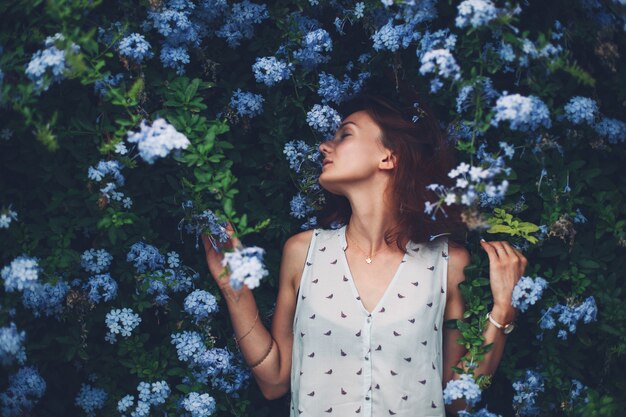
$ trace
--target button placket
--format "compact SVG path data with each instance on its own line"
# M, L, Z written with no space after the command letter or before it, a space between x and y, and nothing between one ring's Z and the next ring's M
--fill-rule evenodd
M371 335L372 315L371 313L365 318L365 322L363 328L363 359L364 357L363 366L363 376L364 378L363 385L364 392L363 417L372 417L372 399L371 395L372 373L371 356L372 352Z

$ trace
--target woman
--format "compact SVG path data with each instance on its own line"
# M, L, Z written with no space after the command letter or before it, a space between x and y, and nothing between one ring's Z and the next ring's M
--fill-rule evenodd
M429 240L434 232L451 230L460 223L457 216L448 215L444 220L432 221L423 214L424 203L429 197L425 185L432 182L443 183L450 166L450 154L430 112L401 107L380 96L361 94L342 103L340 113L345 116L334 138L319 145L325 161L318 182L328 194L326 214L320 222L321 227L295 234L285 242L280 270L279 288L271 332L258 321L258 311L252 292L245 287L236 293L222 277L222 254L216 253L206 236L203 237L209 267L225 296L238 344L264 396L274 400L291 391L291 416L353 415L360 416L446 416L466 407L461 398L446 406L443 402L443 389L449 380L460 377L452 371L466 351L455 340L461 336L457 329L443 327L443 320L463 319L464 303L458 285L464 278L464 267L469 264L469 253L464 247L448 239L448 232ZM517 311L511 306L511 291L527 266L525 257L506 242L480 242L489 255L491 287L495 302L491 311L491 321L505 326L513 321ZM495 373L507 336L495 323L484 330L485 343L494 343L493 348L474 371L476 375ZM229 247L241 244L234 236ZM331 224L344 224L331 229Z

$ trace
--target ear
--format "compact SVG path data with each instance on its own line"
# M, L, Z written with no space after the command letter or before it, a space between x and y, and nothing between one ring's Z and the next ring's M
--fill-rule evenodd
M396 156L393 152L389 151L386 151L384 158L378 166L382 169L392 169L396 167L397 165L397 160Z

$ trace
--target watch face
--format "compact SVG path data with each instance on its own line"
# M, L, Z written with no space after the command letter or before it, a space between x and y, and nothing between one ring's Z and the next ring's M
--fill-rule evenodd
M509 325L503 330L505 334L509 334L514 328L514 324L511 324Z

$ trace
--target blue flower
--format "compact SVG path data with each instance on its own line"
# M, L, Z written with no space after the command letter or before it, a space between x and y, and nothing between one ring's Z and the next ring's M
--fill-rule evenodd
M93 387L87 384L82 384L81 388L75 400L75 404L82 409L87 415L91 417L95 416L97 411L103 408L108 395L103 389Z
M310 154L314 152L314 148L308 145L302 140L291 140L284 145L283 153L286 155L286 158L289 163L290 169L294 170L298 175L301 171L301 168L303 163L308 159Z
M26 288L33 288L38 281L40 268L38 264L38 259L24 255L16 257L8 266L6 266L1 270L0 275L4 281L5 292L23 291Z
M164 258L156 247L147 244L142 241L139 241L132 245L127 255L127 262L133 262L137 272L142 273L149 271L154 271L163 267L165 262Z
M551 122L548 108L545 103L535 96L524 97L519 94L506 95L506 93L497 100L494 110L496 114L491 121L491 125L498 126L500 121L508 121L509 125L512 130L527 131L532 131L543 125L546 129L551 127Z
M258 24L269 18L269 12L265 4L254 4L247 0L238 3L234 3L229 13L224 18L224 24L216 32L217 37L225 38L230 48L234 48L239 46L241 39L251 39L254 34L254 24Z
M300 219L306 216L315 210L309 206L306 198L300 193L295 194L290 202L291 211L290 214L294 217Z
M256 94L249 92L244 92L240 89L237 89L233 94L230 101L230 107L234 108L240 116L244 116L253 117L261 114L263 110L262 104L263 106L264 98L260 94Z
M316 104L307 114L306 120L310 127L327 136L332 135L338 128L341 122L341 117L337 111L329 106Z
M293 69L293 64L284 62L272 56L268 57L257 57L255 62L252 66L252 68L256 81L264 84L268 86L272 86L283 80L284 80L290 77Z
M46 390L46 382L34 367L22 367L13 375L9 377L9 386L7 390L0 394L0 403L3 416L21 416L29 413L38 402L44 394Z
M109 330L104 339L111 343L115 343L117 334L120 334L124 337L129 337L131 333L139 324L142 321L138 314L134 313L131 308L124 308L120 309L112 309L106 316L105 323Z
M347 96L358 93L361 89L365 80L371 76L371 74L367 72L359 73L356 81L352 81L346 73L344 76L343 81L340 81L332 75L322 72L321 71L319 78L319 87L317 93L322 99L322 103L334 102L337 104L341 103Z
M536 277L533 281L533 278L527 276L523 276L514 287L512 295L512 306L519 309L522 313L528 309L529 305L534 305L540 299L544 289L547 288L547 281L540 277Z
M81 265L87 272L100 273L108 269L110 265L113 258L111 254L104 249L90 249L83 252L81 256Z
M88 169L88 178L94 181L99 182L103 180L106 175L110 175L118 186L123 186L125 182L125 178L120 171L123 166L119 161L115 160L108 160L110 161L101 160L94 169L91 165Z
M25 308L31 310L35 317L46 316L55 316L58 318L63 309L63 305L66 296L70 288L66 282L60 280L55 284L46 283L44 284L37 283L32 287L24 290L22 297L22 302Z
M172 46L164 45L161 50L160 55L160 59L162 63L165 68L171 68L175 70L177 75L185 75L185 64L188 64L190 62L190 58L189 53L187 47L183 46Z
M230 252L224 253L224 259L223 264L228 266L231 273L230 278L230 284L233 288L238 290L244 285L251 289L258 287L261 280L269 274L263 262L263 258L266 251L262 248L253 246Z
M151 45L146 41L144 36L138 33L133 33L121 39L118 46L120 54L138 63L150 58L154 55L151 49Z
M481 395L481 391L471 374L464 373L460 375L459 379L449 380L443 392L444 404L450 404L457 399L464 398L468 405L474 406L480 399Z
M466 27L470 25L474 28L488 24L489 22L497 17L497 9L493 3L489 0L464 0L457 6L458 14L455 21L456 26L460 28Z
M601 136L606 138L610 144L614 144L621 143L626 141L626 123L620 120L615 119L607 117L603 117L601 120L593 125L594 130Z
M184 303L184 310L188 313L194 316L196 323L200 320L207 318L212 314L220 310L219 309L216 298L210 293L204 290L196 289L185 298Z
M294 59L300 62L305 69L312 69L321 63L325 63L329 61L330 57L323 55L322 52L331 52L333 48L332 40L329 34L326 30L320 28L307 33L302 41L302 48L294 52Z
M202 355L207 349L203 342L202 337L199 333L192 331L182 331L184 332L173 334L171 336L171 343L175 345L179 360L186 362L194 362L197 356Z
M216 408L216 404L215 399L206 393L200 394L196 392L191 392L183 399L182 404L183 408L190 413L190 417L206 417L211 416L215 412Z
M518 414L523 417L530 416L538 416L540 411L536 404L539 393L544 391L544 387L543 376L539 373L533 370L527 369L524 376L513 383L513 387L515 391L513 399L513 405Z
M24 330L18 331L15 323L11 322L9 326L3 327L0 328L0 364L5 367L11 365L16 362L20 365L24 364L26 360L26 352L23 344L26 337L26 333Z
M118 401L117 408L117 410L121 413L125 413L129 408L133 406L134 402L134 396L130 395L127 395Z
M104 96L108 93L109 89L116 86L120 84L120 83L124 78L124 73L119 73L114 76L110 74L105 75L102 79L95 81L94 86L94 92L100 96Z
M111 277L109 273L98 274L89 278L88 282L83 285L83 288L88 290L88 297L92 303L97 304L103 301L110 301L116 298L118 286L116 281Z
M52 83L59 82L64 79L67 72L71 69L68 60L66 60L66 51L57 47L61 43L66 43L65 38L60 32L52 36L46 38L45 43L46 49L36 51L27 65L25 71L27 76L35 85L35 92L38 94L48 89ZM70 51L74 53L79 52L80 48L75 44L70 42Z
M157 158L164 157L168 155L170 151L175 150L186 149L190 144L189 139L183 134L179 132L163 118L159 118L153 121L152 125L148 125L145 120L141 120L140 129L138 132L129 131L127 140L131 143L138 143L139 154L148 164L153 164Z
M568 120L572 123L578 125L578 124L587 123L588 125L592 125L596 116L599 111L596 101L587 97L575 96L570 99L568 103L564 106L565 114Z

